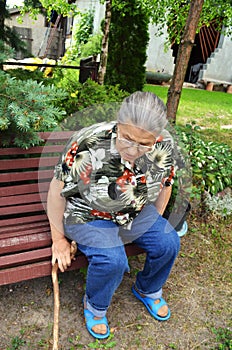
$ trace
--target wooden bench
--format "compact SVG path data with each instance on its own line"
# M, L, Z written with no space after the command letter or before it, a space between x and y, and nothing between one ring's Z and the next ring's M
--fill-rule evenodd
M39 277L51 275L51 239L49 223L46 213L46 201L49 184L53 176L54 167L65 144L73 132L54 132L52 133L40 133L45 145L33 147L27 150L19 148L0 148L0 182L1 186L0 191L0 285L4 285ZM79 252L75 261L73 261L70 270L87 266L87 261L84 255ZM133 244L128 244L126 247L127 256L135 255L144 252Z

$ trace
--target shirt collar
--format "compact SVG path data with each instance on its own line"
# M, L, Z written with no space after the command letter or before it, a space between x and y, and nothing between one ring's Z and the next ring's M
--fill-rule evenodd
M110 153L113 155L119 155L119 153L116 148L116 144L117 132L117 125L116 123L112 129L111 141L110 148Z

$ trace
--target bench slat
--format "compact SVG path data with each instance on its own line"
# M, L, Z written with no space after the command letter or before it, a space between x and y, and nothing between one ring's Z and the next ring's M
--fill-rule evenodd
M0 285L5 285L18 282L29 280L35 278L43 277L46 276L50 276L52 268L50 259L49 261L44 261L11 268L0 270ZM76 269L79 269L87 266L87 260L85 256L84 255L80 255L76 260L72 262L72 264L70 268L68 268L68 271Z
M32 155L39 154L40 156L41 152L43 155L47 153L57 153L57 156L64 148L64 144L59 144L61 145L55 144L57 145L52 145L38 146L30 148L25 150L25 149L15 147L9 148L4 148L0 149L0 156L5 156L14 155L12 156L19 155L28 155L28 154Z
M15 206L13 205L17 206L19 204L30 204L34 205L34 203L36 203L41 202L39 201L45 202L47 197L47 193L43 192L39 193L36 193L24 194L12 196L7 197L9 196L2 197L0 203L0 207ZM9 213L11 210L11 208L9 208ZM1 211L3 209L0 209L0 213Z
M13 186L9 186L1 187L0 190L0 196L2 197L7 196L7 197L21 194L30 193L43 192L48 191L49 187L50 181L48 182L34 183L22 185Z
M15 237L12 238L12 237L0 240L0 250L2 255L8 253L27 251L33 249L37 249L43 247L47 247L51 245L51 238L50 233L46 232L37 233L33 233L33 234Z
M74 131L53 131L52 133L50 132L39 132L40 137L46 141L53 142L54 140L57 144L57 141L67 141L74 133Z
M1 241L4 239L28 235L35 233L37 233L48 232L50 235L50 227L48 221L43 221L45 222L37 223L31 223L23 225L17 225L12 228L13 227L9 227L1 228L0 231L0 247L1 245Z
M45 213L41 213L43 214L20 217L12 218L9 221L9 217L8 219L4 219L0 221L1 225L1 228L3 231L5 226L6 228L10 227L12 228L15 224L16 226L24 223L39 222L43 222L44 220L48 223L47 215Z
M36 158L25 158L9 159L5 159L1 160L0 165L0 171L5 170L11 170L26 169L24 168L29 169L54 166L56 164L55 162L56 158L54 157L40 157Z
M31 204L27 205L28 204L23 205L10 207L6 207L1 209L1 215L18 214L30 213L44 211L45 207L45 203L44 205L41 203L36 203L32 205Z
M34 263L21 266L17 266L12 268L8 268L0 270L0 285L5 285L31 279L33 278L37 278L51 275L51 259L48 260ZM87 266L88 264L86 257L82 254L77 256L76 260L72 261L72 265L66 270L70 271L75 269L79 269ZM134 244L126 245L126 251L128 256L131 256L143 253L143 250L139 248Z
M49 248L44 248L26 252L9 255L0 257L0 270L4 268L8 268L14 266L19 266L25 264L48 260L48 261L52 262L51 261L52 252L51 247L47 247ZM78 259L82 252L78 251L75 257L77 259Z
M22 265L29 262L32 263L38 261L42 261L51 259L51 248L49 247L50 248L39 249L31 251L4 256L0 256L0 269L13 266L17 266Z
M53 168L48 170L44 170L36 171L37 170L26 172L28 171L23 172L19 172L5 173L0 174L0 183L8 183L8 185L11 181L13 183L23 181L37 180L48 179L52 179L54 173L54 169Z
M37 278L50 275L51 273L51 262L49 261L44 261L42 262L35 263L33 264L29 264L22 266L0 270L0 285L5 285L32 279L33 278Z

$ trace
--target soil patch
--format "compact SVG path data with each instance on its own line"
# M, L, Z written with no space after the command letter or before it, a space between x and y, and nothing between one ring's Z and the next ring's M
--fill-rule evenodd
M228 334L231 325L231 282L230 278L231 264L231 239L232 225L227 223L223 228L223 233L212 231L211 226L196 224L193 219L189 224L189 233L181 239L181 250L169 279L164 288L164 295L170 307L172 314L171 318L166 322L160 322L153 320L144 307L131 293L131 287L135 279L136 272L142 268L144 260L144 255L130 258L131 274L125 276L122 283L115 294L107 315L112 333L112 338L99 342L94 340L86 330L83 317L82 298L84 292L85 280L83 271L73 271L60 274L60 300L61 304L59 345L61 350L85 349L146 350L164 350L168 349L189 350L219 349L220 340L218 336L221 331ZM50 276L0 287L0 315L1 321L0 350L31 349L52 349L53 307L53 290Z

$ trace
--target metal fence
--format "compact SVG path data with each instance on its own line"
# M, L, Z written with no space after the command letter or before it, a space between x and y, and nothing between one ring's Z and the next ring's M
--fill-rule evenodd
M3 62L2 65L19 66L31 66L44 68L49 67L63 69L76 69L80 70L79 78L79 82L83 84L88 78L93 79L91 80L97 81L98 75L99 62L96 62L93 56L89 56L91 57L84 58L80 60L80 66L68 65L51 64L43 63L39 63L19 62L15 62L17 61L11 62Z

